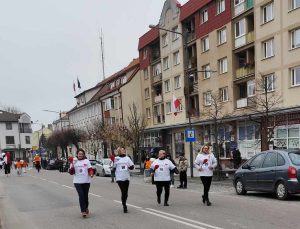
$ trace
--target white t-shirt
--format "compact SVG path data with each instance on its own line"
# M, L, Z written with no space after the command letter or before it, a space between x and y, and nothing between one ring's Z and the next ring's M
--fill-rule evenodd
M199 169L202 168L202 171L199 171L199 176L213 176L213 170L209 169L209 168L211 165L214 169L217 165L217 161L213 153L206 154L202 153L201 153L199 154L198 154L195 160L194 164L195 168Z
M88 169L92 167L89 160L88 159L80 160L76 160L75 158L74 162L75 174L74 173L73 183L77 183L81 184L86 183L91 183L91 178L88 173Z
M114 162L113 166L116 170L115 173L116 181L123 181L130 180L129 166L130 167L134 165L130 158L128 156L122 157L118 157L120 156L116 157Z
M175 166L170 160L166 159L160 160L161 159L156 159L151 165L151 169L155 170L154 177L154 181L170 181L171 179L170 174L170 170L172 170L176 167ZM156 170L155 167L157 164L158 166L158 168Z

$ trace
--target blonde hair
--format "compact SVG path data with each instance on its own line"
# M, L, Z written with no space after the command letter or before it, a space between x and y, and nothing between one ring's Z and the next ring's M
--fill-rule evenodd
M204 148L207 147L210 154L211 152L211 147L210 146L206 144L207 145L203 145L201 148L200 153L203 153Z

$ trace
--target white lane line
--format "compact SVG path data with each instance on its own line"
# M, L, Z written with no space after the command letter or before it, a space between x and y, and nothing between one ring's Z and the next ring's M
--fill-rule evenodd
M75 189L76 188L65 185L61 185L64 187L71 189Z
M182 220L188 221L188 222L196 224L207 227L214 229L222 229L222 228L211 225L197 221L183 217L176 215L153 209L149 208L146 208L146 210L155 212L160 214L167 215L165 216L176 218Z
M50 183L59 185L60 184L54 181L49 180L48 182Z
M168 220L171 221L178 222L176 223L184 224L184 225L199 229L208 229L203 227L202 227L189 223L175 219L162 215L149 211L145 210L141 210L142 212L157 216Z
M92 193L88 193L91 195L96 197L100 197L101 199L102 196Z
M138 209L142 209L142 207L137 206L130 204L126 203L128 204L125 204L131 207L137 208ZM122 203L122 202L117 200L114 200L114 202L119 203L123 204Z

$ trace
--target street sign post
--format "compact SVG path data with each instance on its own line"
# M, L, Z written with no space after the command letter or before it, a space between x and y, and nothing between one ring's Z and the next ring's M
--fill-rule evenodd
M196 136L195 129L186 129L186 142L195 142L196 140Z

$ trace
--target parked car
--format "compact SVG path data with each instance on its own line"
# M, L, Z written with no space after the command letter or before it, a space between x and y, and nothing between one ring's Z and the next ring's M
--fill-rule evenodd
M112 163L111 159L107 158L105 159L103 159L99 161L100 162L96 164L96 175L99 176L111 176L111 167Z
M258 154L254 156L241 166L235 173L233 183L235 188L238 195L243 195L247 193L247 191L259 191L266 192L275 193L278 199L283 200L287 198L289 194L293 194L300 193L300 151L278 150L270 150Z
M96 170L96 164L99 163L97 160L89 159L90 162L94 172L95 175L97 171Z

